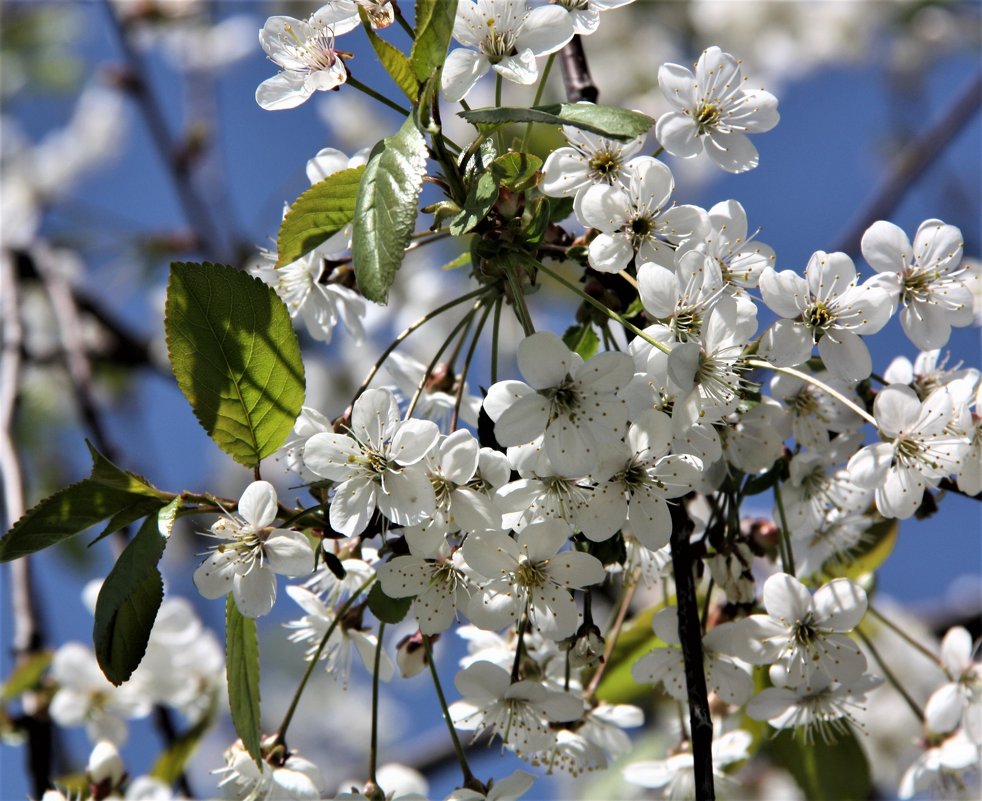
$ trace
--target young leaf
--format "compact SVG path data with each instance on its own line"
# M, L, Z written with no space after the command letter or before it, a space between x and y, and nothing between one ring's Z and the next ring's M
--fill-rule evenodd
M387 41L377 35L371 25L366 12L363 7L359 7L359 12L365 31L382 65L395 83L411 102L416 103L419 91L419 85L413 68L405 54Z
M367 299L384 304L389 290L401 265L409 239L414 229L418 210L417 202L426 168L427 152L425 142L411 118L407 118L397 133L381 141L373 150L358 190L352 248L354 269L359 288Z
M407 614L413 601L413 597L394 599L386 595L382 589L380 584L376 582L370 589L367 600L369 608L378 620L384 623L393 624L401 622Z
M93 633L95 653L100 666L110 682L117 686L129 678L144 656L152 627L163 596L163 582L157 566L168 540L159 532L157 514L149 515L133 540L127 545L101 587L96 605Z
M261 766L260 674L260 664L256 620L241 615L234 601L233 594L229 592L226 605L226 669L230 710L234 727L248 753Z
M542 168L543 162L539 157L533 154L516 152L509 152L500 156L493 161L491 168L500 184L506 188L515 191L522 191L535 183L537 172Z
M446 58L456 15L458 0L417 0L415 8L415 29L416 35L410 57L410 61L419 82L426 80L434 71L442 66Z
M113 524L120 522L111 530L116 530L164 505L164 500L150 498L145 495L111 487L90 478L65 488L43 500L24 514L0 540L0 562L9 561L42 550L83 531L108 518L112 518Z
M488 130L492 130L505 124L534 122L555 125L568 125L610 138L628 140L645 133L655 124L655 120L644 114L617 107L574 103L562 103L528 108L490 107L459 112L459 116L471 123Z
M459 236L473 229L488 213L498 198L499 192L498 182L492 172L488 170L479 174L470 185L463 209L450 221L449 228L452 235Z
M308 189L292 204L281 224L277 239L278 258L277 266L281 267L292 263L311 251L348 225L354 219L357 191L365 166L361 165L331 174Z
M93 465L90 477L94 482L116 489L123 490L129 493L143 495L153 498L165 499L169 496L159 491L143 477L120 468L111 462L94 447L87 439L86 444L92 457Z
M178 383L203 428L219 446L241 464L251 468L278 449L289 434L302 406L305 388L303 362L287 309L271 287L241 271L223 265L172 263L165 312L165 328L170 362Z
M10 674L0 690L0 702L7 703L17 698L24 693L38 688L45 673L52 662L53 652L48 649L31 655L19 664Z
M587 322L580 325L569 327L563 336L563 341L569 349L575 352L586 361L598 352L599 346L599 339L591 323Z

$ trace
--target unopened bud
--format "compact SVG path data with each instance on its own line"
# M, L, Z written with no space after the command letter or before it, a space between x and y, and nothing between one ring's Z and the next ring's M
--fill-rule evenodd
M403 638L397 645L396 660L401 674L405 679L416 675L425 669L428 665L427 653L423 640L424 635L419 631L414 634ZM431 642L435 640L435 636L430 638Z
M570 666L577 668L594 666L602 662L605 643L600 631L595 625L584 624L577 632L575 641L570 652Z
M121 784L124 773L123 763L117 749L111 742L104 740L97 743L90 754L87 767L87 772L91 787L92 797L97 801L108 797Z

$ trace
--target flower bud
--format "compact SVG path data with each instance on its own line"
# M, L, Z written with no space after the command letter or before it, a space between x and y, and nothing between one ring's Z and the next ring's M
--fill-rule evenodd
M598 627L592 624L583 624L576 634L576 638L570 651L570 665L575 668L596 666L603 661L605 642Z
M419 630L414 634L403 638L397 645L396 660L402 676L408 678L416 675L425 669L428 665L427 653L422 639L424 635ZM437 636L432 636L429 641L434 641Z
M108 797L122 782L124 771L123 763L116 747L110 742L105 739L96 744L91 753L87 765L87 772L92 788L92 796L96 799L102 799Z

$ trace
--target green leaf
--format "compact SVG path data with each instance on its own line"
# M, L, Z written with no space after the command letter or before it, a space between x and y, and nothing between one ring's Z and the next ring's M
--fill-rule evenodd
M144 656L152 627L163 598L163 583L157 565L163 553L167 540L159 532L157 515L149 515L134 538L125 548L101 587L96 605L93 633L95 653L100 666L107 678L117 686L129 678Z
M86 443L94 464L89 479L99 484L133 494L145 495L157 499L167 499L168 495L159 491L143 477L118 467L101 454L87 439Z
M243 616L238 610L232 593L228 593L226 605L226 667L229 701L233 725L245 748L259 766L262 762L260 744L261 732L260 705L260 666L256 619Z
M367 35L382 65L401 91L415 104L417 100L419 91L419 84L414 69L406 55L397 48L376 34L363 7L359 7L358 11Z
M655 124L655 120L645 114L612 106L562 103L528 108L490 107L459 112L459 116L485 130L492 130L505 124L534 122L554 125L568 125L610 138L628 140L644 134Z
M386 595L377 581L370 589L367 600L369 608L378 620L387 624L395 624L401 622L406 616L414 600L412 596L404 598L394 599Z
M485 218L497 200L499 192L498 181L490 170L481 173L472 181L462 210L450 221L449 230L452 235L459 236L470 231Z
M779 458L765 473L749 477L744 486L742 492L743 496L751 496L759 494L771 488L776 484L778 480L787 476L787 463L783 458Z
M655 635L652 628L652 620L655 614L666 605L663 601L639 613L623 628L611 655L605 672L596 692L597 698L612 703L635 703L651 695L651 685L642 685L635 681L631 672L632 667L638 660L656 647L665 647L666 644Z
M280 447L290 433L304 401L304 373L299 344L285 305L271 287L243 272L223 265L175 262L171 267L165 312L165 328L170 362L178 383L203 428L221 448L239 463L251 468Z
M860 581L861 577L874 573L886 560L891 554L896 544L899 533L899 519L882 519L869 527L859 546L848 554L839 559L834 559L823 566L823 571L829 578L840 577L848 578L854 581Z
M587 322L580 325L569 327L563 336L564 344L571 350L575 352L585 360L591 358L599 349L599 339L591 323Z
M785 767L792 775L810 801L862 801L868 798L872 785L869 765L866 756L853 731L850 727L845 735L836 733L836 743L828 744L818 736L814 742L806 743L803 737L797 737L790 731L783 731L765 743L765 749L777 763Z
M415 31L416 35L411 52L410 60L417 79L422 82L443 65L446 58L456 14L457 0L417 0L415 7Z
M425 142L411 118L407 118L397 133L381 141L373 150L358 190L352 247L354 268L359 288L365 297L375 302L384 304L389 290L402 263L406 247L413 232L418 211L417 203L426 169L427 152Z
M472 262L471 254L468 251L467 253L463 253L441 267L441 270L446 271L457 269L471 264Z
M160 509L163 504L163 500L158 500L134 496L131 503L112 516L107 524L95 539L89 545L89 547L110 535Z
M115 489L90 479L85 479L59 491L40 502L22 516L0 541L0 561L9 561L42 550L83 531L108 518L127 517L123 525L140 518L131 516L131 510L143 504L152 509L163 505L163 501L157 501L119 489Z
M438 134L442 128L433 113L434 106L438 101L438 95L440 87L440 70L434 70L430 75L420 86L417 104L413 110L414 121L418 129L423 133Z
M168 746L158 757L151 771L150 775L169 785L173 785L183 773L188 762L195 752L204 736L214 723L218 711L217 693L212 692L212 696L207 710L194 725L171 742Z
M294 262L340 231L354 219L357 191L365 166L361 165L332 173L303 193L291 206L281 224L277 239L278 259L277 268Z
M0 695L0 701L7 703L15 699L25 692L35 689L39 686L43 676L52 662L53 652L49 650L45 650L32 655L23 661L13 670L4 683Z
M536 182L538 171L542 168L543 162L539 157L533 154L516 152L508 152L493 160L491 168L499 183L506 188L513 191L523 191Z

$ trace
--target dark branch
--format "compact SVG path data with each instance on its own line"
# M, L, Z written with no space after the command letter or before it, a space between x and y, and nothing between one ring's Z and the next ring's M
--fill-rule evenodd
M670 540L678 609L679 635L683 654L690 718L691 739L696 797L697 801L712 801L715 797L712 760L713 724L710 712L704 669L704 658L702 646L702 633L689 542L693 525L682 503L670 505L673 528Z
M570 42L560 51L560 63L567 98L569 102L587 101L596 103L599 96L599 91L594 83L589 70L580 35L574 35Z

